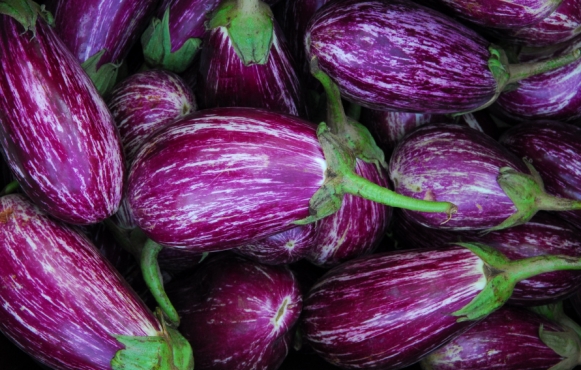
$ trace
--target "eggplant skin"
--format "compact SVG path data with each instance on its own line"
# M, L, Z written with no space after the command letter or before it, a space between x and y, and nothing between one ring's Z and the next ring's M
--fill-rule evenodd
M313 124L296 117L253 108L216 108L196 112L177 121L151 136L138 152L129 174L127 189L128 203L135 221L148 237L162 245L182 248L201 253L234 248L294 227L293 222L309 216L309 201L324 181L326 164Z
M502 370L544 370L549 369L564 359L539 339L539 328L542 324L544 331L563 332L564 328L546 318L523 308L504 306L490 315L463 334L444 345L422 360L421 365L424 370L459 370L463 369Z
M0 292L0 330L23 350L40 362L54 369L110 369L110 363L116 352L125 347L112 336L117 335L142 336L157 336L162 331L159 323L123 279L83 234L60 222L50 218L22 195L14 194L0 197L0 280L3 288Z
M393 0L349 0L329 3L318 11L310 22L305 37L306 52L309 60L317 56L320 68L336 82L343 97L367 108L422 113L454 113L470 111L482 106L494 97L497 87L497 83L488 67L489 43L475 32L442 14L409 1Z
M96 223L112 215L118 208L122 195L124 168L121 143L111 114L91 81L75 58L42 18L37 19L35 38L11 17L0 16L0 139L6 160L24 192L45 211L66 222L74 224L85 224Z
M482 260L467 249L457 246L450 246L440 249L401 251L365 256L342 264L332 269L315 283L305 298L301 323L301 327L306 341L318 354L331 363L344 369L400 369L417 362L430 352L466 330L477 321L459 321L451 314L468 304L484 287L486 282Z

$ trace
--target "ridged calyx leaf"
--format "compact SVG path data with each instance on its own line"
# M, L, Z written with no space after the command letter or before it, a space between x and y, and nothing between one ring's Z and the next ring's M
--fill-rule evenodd
M556 353L565 359L548 369L551 370L571 370L581 363L581 340L576 332L569 328L562 332L545 331L542 324L539 329L539 337L543 343L553 350Z
M0 13L11 17L18 21L24 28L26 32L31 31L35 37L36 33L35 26L39 15L50 25L54 24L54 19L51 13L46 10L44 5L39 5L31 0L0 0Z
M100 61L106 50L102 49L97 53L92 56L83 63L82 66L86 73L88 74L101 96L106 96L114 86L117 80L117 77L120 64L108 63L100 65Z

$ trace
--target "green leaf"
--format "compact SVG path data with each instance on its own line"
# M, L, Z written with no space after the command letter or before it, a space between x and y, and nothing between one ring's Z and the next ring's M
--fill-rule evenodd
M101 65L97 70L100 61L106 50L102 49L97 53L92 56L83 63L82 66L93 82L101 96L106 96L112 89L115 85L120 64L108 63Z

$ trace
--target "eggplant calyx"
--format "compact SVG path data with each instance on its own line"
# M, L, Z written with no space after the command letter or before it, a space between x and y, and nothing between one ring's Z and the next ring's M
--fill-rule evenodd
M15 192L19 189L19 184L17 181L13 181L9 183L0 191L0 196L2 196L14 193Z
M111 90L114 86L116 82L119 68L122 64L106 63L101 65L101 60L107 49L102 49L82 63L82 67L89 76L97 89L101 96L105 97Z
M333 134L326 123L322 122L318 125L317 133L327 164L326 176L323 184L315 193L311 199L309 205L310 216L293 223L300 225L311 223L330 215L337 211L341 206L344 194L350 194L389 206L424 212L440 212L446 214L446 221L458 210L453 203L422 200L401 195L391 190L378 185L354 173L356 158L352 151L345 145L340 135Z
M557 332L548 331L544 330L543 325L540 325L539 330L539 337L543 343L564 359L549 369L550 370L569 370L574 368L581 363L581 339L577 333L572 329L568 327L565 327L565 331Z
M256 64L262 65L267 63L274 36L274 24L272 11L268 5L259 0L229 0L220 5L212 15L208 25L209 30L219 27L226 28L235 51L238 56L245 66Z
M197 38L189 38L176 50L172 52L172 45L169 27L169 7L165 12L162 19L154 18L141 37L141 41L145 62L149 68L160 68L169 70L176 73L184 72L192 63L196 54L200 47L202 40Z
M4 14L13 18L23 26L26 32L31 31L34 37L36 34L35 26L39 15L50 25L54 24L54 19L51 13L46 10L44 5L39 5L35 2L31 0L0 0L0 14Z

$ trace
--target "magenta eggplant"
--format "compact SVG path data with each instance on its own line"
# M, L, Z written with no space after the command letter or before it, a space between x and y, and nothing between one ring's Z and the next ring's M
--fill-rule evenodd
M121 144L113 119L106 105L78 62L47 23L40 16L30 32L11 17L0 16L0 47L0 138L6 159L25 193L44 210L56 217L70 223L81 224L96 223L112 215L118 208L121 198L124 171Z
M348 0L326 5L318 11L309 24L305 37L308 58L317 57L321 69L337 83L344 97L365 107L374 109L432 113L455 113L473 110L485 105L495 96L498 85L488 66L490 57L489 42L463 25L435 11L407 1L357 0Z
M547 370L566 359L558 353L543 341L545 335L550 335L564 338L569 337L570 343L574 344L579 341L578 335L573 332L568 332L566 328L540 315L522 308L504 307L495 312L463 334L438 349L422 360L421 364L423 370L467 370L471 369L492 370ZM578 359L571 358L566 367L557 367L561 369L571 369L578 364ZM539 331L542 327L543 338L539 336ZM562 343L559 353L565 348ZM577 342L573 339L577 335Z
M277 23L275 22L271 48L265 64L253 64L245 66L234 47L226 27L218 27L208 31L202 52L199 77L200 89L200 103L204 108L227 107L251 107L268 109L274 111L304 117L306 113L306 108L299 81L289 49Z
M250 261L240 256L225 254L204 262L190 279L174 280L168 286L168 293L181 317L180 330L193 346L197 369L232 370L259 369L264 370L274 370L279 368L291 346L293 328L299 317L302 306L302 298L298 281L287 266L268 266Z
M250 108L218 108L194 113L157 132L139 150L129 174L127 189L128 202L135 219L147 236L159 244L184 248L199 252L206 252L229 249L292 228L294 221L309 217L309 200L322 184L325 177L326 163L315 133L315 126L295 117Z
M121 277L84 235L61 223L50 218L21 195L8 195L0 198L0 254L3 262L0 269L0 277L5 288L0 291L0 329L17 345L40 362L55 369L117 369L121 368L160 369L169 369L171 363L180 369L192 369L191 349L183 352L186 356L180 359L177 340L181 337L176 331L167 332ZM135 348L131 341L132 337L152 345L144 352L138 352L138 356L145 360L140 367L126 363ZM189 347L183 337L180 342L182 346ZM153 362L146 366L147 359Z

